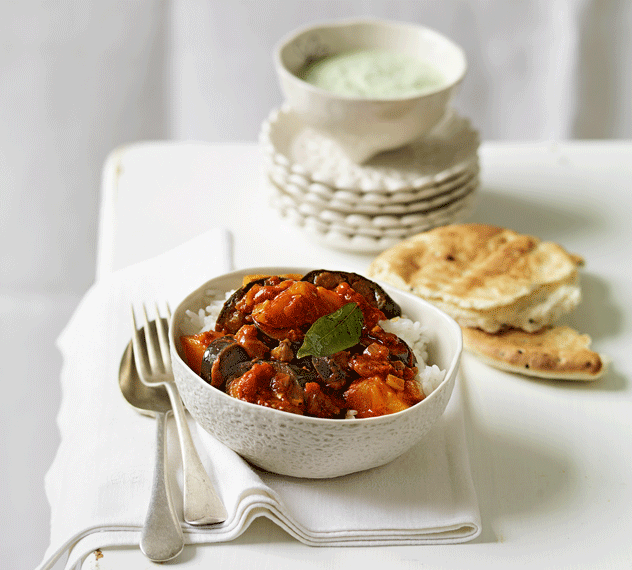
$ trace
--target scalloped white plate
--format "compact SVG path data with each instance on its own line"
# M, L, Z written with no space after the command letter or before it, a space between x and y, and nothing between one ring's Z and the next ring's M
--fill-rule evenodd
M383 251L409 236L443 225L462 222L474 212L477 195L475 191L448 206L438 209L430 215L418 219L408 218L405 224L362 226L348 225L347 219L339 220L325 218L304 213L275 187L270 184L272 191L271 202L283 218L304 230L324 245L345 251L371 253Z
M479 184L479 176L472 176L461 185L425 200L420 200L415 202L375 204L367 203L352 204L340 201L335 198L328 200L314 193L305 193L302 188L294 184L285 184L277 178L269 178L281 194L288 196L301 211L314 215L322 215L339 219L352 216L358 220L357 222L348 222L354 225L372 225L375 218L380 218L384 216L395 216L400 217L422 215L435 209L448 205L475 190Z
M271 198L272 205L286 217L290 217L300 225L308 223L323 230L334 229L350 235L360 234L378 237L382 236L401 237L414 232L424 231L430 227L455 222L455 216L463 210L471 211L475 202L476 194L472 193L448 206L438 209L423 216L414 216L398 219L385 216L379 219L373 224L361 224L352 216L338 218L312 214L296 206L283 195L279 193L273 194Z
M403 201L415 200L414 192L438 185L464 173L478 168L478 149L480 142L478 132L472 128L469 121L453 112L428 136L402 148L379 154L361 166L349 160L336 142L305 126L286 105L279 109L273 110L262 125L259 140L270 169L276 168L277 172L300 177L303 185L317 183L330 188L332 192L341 191L347 192L347 199L353 194L378 193L387 194L386 199L392 202L394 193L410 191L413 197L406 196Z
M384 205L394 208L410 208L422 202L453 191L461 187L478 175L480 170L477 163L472 163L467 168L442 182L415 189L410 189L393 192L359 192L336 189L324 184L311 181L308 177L290 172L284 167L268 163L266 168L267 174L277 186L286 188L299 198L314 202L328 203L330 207L336 207L340 209L352 208L356 210L360 209L374 211Z
M426 231L438 226L465 221L471 214L471 210L463 209L449 221L430 224L414 229L400 236L392 236L388 235L374 236L356 233L351 235L332 227L323 230L312 218L297 224L316 240L323 245L347 252L364 253L378 253L395 245L407 237ZM289 216L283 216L289 219Z

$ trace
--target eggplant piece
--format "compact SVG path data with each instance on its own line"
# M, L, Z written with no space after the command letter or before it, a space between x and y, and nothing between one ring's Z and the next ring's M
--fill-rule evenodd
M386 337L369 333L359 344L364 348L370 345L373 341L386 346L389 350L391 360L398 360L409 367L415 367L417 364L417 359L414 352L404 340L395 335Z
M297 368L290 364L283 362L271 360L264 361L259 362L265 362L270 364L274 367L276 371L287 374L294 381L298 382L299 378L299 374Z
M328 356L319 357L313 356L311 360L314 368L319 377L319 382L334 390L339 390L345 387L349 379L349 370L347 366L349 355L339 356L345 353L338 353L332 357Z
M311 363L310 356L299 360L295 360L291 363L274 360L260 360L256 362L266 362L274 366L276 370L287 374L299 384L303 389L308 382L312 382L320 380L318 374Z
M246 362L250 362L250 358L246 350L231 336L226 335L213 340L206 349L203 356L201 367L201 377L208 383L215 387L222 389L225 384L237 375L239 375L239 365Z
M295 369L286 363L266 360L254 360L248 363L242 363L239 367L242 371L241 375L230 380L226 387L226 393L231 396L249 402L292 413L303 414L304 410L304 389L299 382ZM248 374L249 369L254 374Z
M304 397L305 405L305 415L314 417L318 417L327 419L332 418L343 418L343 411L344 401L331 395L327 391L323 390L322 386L315 382L307 385L305 389Z
M275 276L270 276L253 280L236 290L225 302L217 318L216 323L215 330L221 332L225 332L229 334L236 334L239 329L245 324L252 324L250 319L247 319L248 315L242 313L237 309L236 305L247 293L252 287L258 284L264 286L278 283L287 280L287 278ZM274 278L274 283L271 282L271 277Z
M320 379L319 375L314 368L312 363L308 360L309 356L304 359L300 359L305 362L301 362L296 364L290 364L290 365L297 377L298 383L304 388L307 383L312 382L318 382Z
M245 319L246 315L242 314L235 306L255 284L265 284L266 278L262 278L251 281L238 289L226 300L216 320L215 331L225 332L229 334L236 334L243 324L248 324Z
M319 377L317 373L312 366L308 366L293 364L272 360L259 360L255 359L241 362L235 365L231 372L231 377L227 380L226 391L231 382L237 379L247 372L256 363L267 363L272 365L277 372L281 372L286 374L303 389L308 382L313 382L318 381Z
M288 363L274 360L266 361L273 365L277 371L286 373L298 383L303 389L307 383L317 381L319 377L308 358L299 360L292 363Z
M332 290L336 288L340 283L345 282L349 284L354 290L365 298L369 304L383 312L387 319L401 316L401 308L384 290L380 285L356 273L339 271L332 271L321 269L311 271L302 278L303 281L307 281L321 287Z
M390 350L391 355L402 362L407 366L411 368L417 366L417 361L416 357L414 353L410 347L405 341L400 338L397 344L401 350L397 350L392 348Z

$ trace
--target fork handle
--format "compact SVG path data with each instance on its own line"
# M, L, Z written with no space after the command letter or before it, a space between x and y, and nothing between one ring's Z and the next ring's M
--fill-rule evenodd
M200 459L193 442L182 401L175 385L168 381L165 385L172 404L173 412L177 425L182 455L184 483L183 503L184 519L187 523L194 525L204 525L218 523L225 521L227 517L227 512L212 483Z
M175 557L183 550L184 542L182 529L171 498L166 471L167 454L165 442L166 418L166 413L156 413L157 424L156 451L154 473L150 503L141 535L140 546L143 553L152 561L166 561Z

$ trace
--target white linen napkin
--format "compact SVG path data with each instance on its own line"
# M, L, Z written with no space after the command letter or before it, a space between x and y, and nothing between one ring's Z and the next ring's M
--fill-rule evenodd
M212 230L165 254L117 272L95 284L85 296L58 341L64 362L61 376L62 398L58 419L62 442L46 478L46 491L51 507L51 544L39 569L47 569L65 558L65 567L71 567L96 548L119 545L137 545L148 505L154 462L156 420L137 413L125 401L118 388L118 371L121 355L131 336L131 303L167 301L174 307L187 293L211 278L230 269L231 236L224 230ZM274 475L254 468L190 421L196 447L230 514L223 524L199 528L182 523L186 543L208 543L232 540L245 532L255 518L265 516L307 545L380 545L465 542L480 534L480 516L469 468L461 403L459 381L444 415L422 443L387 466L330 480L306 480ZM168 441L169 467L174 501L181 517L182 497L181 468L177 438L171 425Z

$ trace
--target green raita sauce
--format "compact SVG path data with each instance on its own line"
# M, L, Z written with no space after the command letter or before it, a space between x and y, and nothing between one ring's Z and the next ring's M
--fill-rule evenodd
M342 53L322 58L307 65L298 72L298 77L317 87L342 95L379 99L390 98L401 98L415 96L444 84L444 78L440 72L429 64L413 56L388 50L362 50Z

